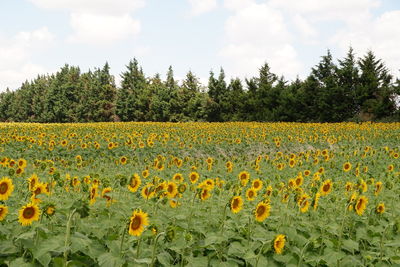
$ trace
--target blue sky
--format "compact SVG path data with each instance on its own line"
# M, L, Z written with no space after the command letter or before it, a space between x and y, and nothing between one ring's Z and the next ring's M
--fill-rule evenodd
M169 65L173 66L177 78L183 78L190 69L206 84L211 69L218 73L220 67L224 68L227 76L244 78L256 75L260 65L267 61L274 73L293 79L298 75L303 79L329 47L335 58L342 58L351 44L358 56L362 56L368 49L372 49L378 57L383 59L395 76L399 77L400 59L400 1L396 0L200 0L0 0L0 15L2 22L0 28L0 91L18 88L25 79L33 79L37 74L53 73L66 63L80 66L83 71L102 66L107 60L117 81L129 60L136 57L148 76L160 73L164 77Z

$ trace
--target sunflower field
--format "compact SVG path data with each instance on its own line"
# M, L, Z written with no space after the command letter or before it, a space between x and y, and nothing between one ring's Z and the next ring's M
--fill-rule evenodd
M331 124L277 123L99 123L77 124L30 124L0 123L0 266L266 266L383 266L400 265L400 159L400 124L344 123Z

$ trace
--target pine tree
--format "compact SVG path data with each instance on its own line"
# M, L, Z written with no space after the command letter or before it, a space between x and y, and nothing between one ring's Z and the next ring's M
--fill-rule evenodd
M368 120L377 118L378 119L386 116L390 116L395 110L395 104L393 88L391 83L393 78L389 71L381 59L376 59L376 58L372 51L368 51L364 57L360 59L358 64L361 72L360 79L360 85L357 89L356 105L359 107L361 119Z

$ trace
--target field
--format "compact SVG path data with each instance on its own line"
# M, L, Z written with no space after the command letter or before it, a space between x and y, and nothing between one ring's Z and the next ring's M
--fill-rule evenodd
M21 266L239 266L378 266L400 265L400 212L399 208L400 182L399 162L400 124L342 123L336 124L264 123L109 123L83 124L21 124L7 123L0 126L0 265Z

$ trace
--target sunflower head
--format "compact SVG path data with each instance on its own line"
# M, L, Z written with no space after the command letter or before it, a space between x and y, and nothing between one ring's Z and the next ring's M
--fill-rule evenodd
M385 207L384 203L379 203L376 208L376 210L375 210L377 214L383 214L385 211Z
M135 210L132 214L129 225L129 234L135 236L140 236L144 230L144 227L148 225L149 225L148 216L148 214L140 210Z
M282 254L284 246L285 246L285 235L279 234L281 235L276 236L276 238L274 239L273 246L276 254Z
M360 216L363 214L366 208L366 206L368 202L368 198L364 196L360 196L357 201L354 207L357 214Z
M14 186L11 179L7 177L2 177L0 180L0 201L4 201L7 200L13 191L14 190Z
M33 221L37 221L39 220L40 210L38 206L34 204L29 203L21 208L19 211L19 222L24 226L31 225Z
M320 189L321 195L321 196L325 196L329 194L332 190L332 184L333 184L331 180L329 179L325 181L324 181Z
M254 213L256 221L261 222L262 222L270 215L270 211L271 207L269 203L264 202L260 202L256 207Z
M4 219L8 213L8 207L4 205L0 205L0 221L4 220Z
M243 205L243 200L241 196L236 196L232 198L230 202L230 206L231 210L233 213L237 213L242 209Z

